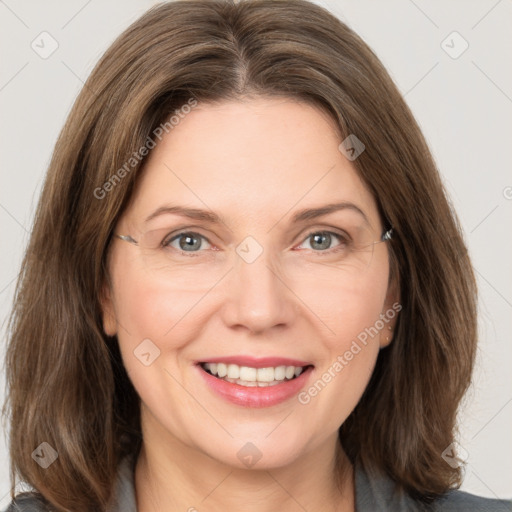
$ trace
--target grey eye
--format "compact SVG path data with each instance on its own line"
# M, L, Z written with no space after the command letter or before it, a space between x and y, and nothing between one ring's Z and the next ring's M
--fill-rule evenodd
M324 251L332 248L331 245L334 240L338 240L340 246L344 241L342 236L336 233L327 231L320 231L318 232L313 232L308 235L302 245L306 243L309 239L311 249L318 251Z
M322 250L328 249L330 247L332 236L328 233L318 233L310 235L311 244L312 248Z
M183 232L173 237L172 239L165 243L165 245L187 252L197 252L201 248L203 241L208 242L206 238L196 233L192 232ZM178 240L178 247L175 245L171 245Z

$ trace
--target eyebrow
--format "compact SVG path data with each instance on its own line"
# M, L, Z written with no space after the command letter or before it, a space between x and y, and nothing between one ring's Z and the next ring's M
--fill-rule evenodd
M295 212L292 218L292 223L295 224L314 219L342 210L350 210L360 214L368 225L371 225L367 216L363 210L353 203L344 201L344 202L328 204L320 207L303 209ZM224 222L220 216L212 211L176 205L173 206L167 205L159 208L149 215L145 220L145 223L163 214L173 214L214 224Z
M349 210L354 211L362 216L365 222L370 225L368 217L362 209L353 203L349 202L341 202L339 203L334 203L319 207L301 210L295 213L292 218L292 223L297 223L327 215L340 210Z

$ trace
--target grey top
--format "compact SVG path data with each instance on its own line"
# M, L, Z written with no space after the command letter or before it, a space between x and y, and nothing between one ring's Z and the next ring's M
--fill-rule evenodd
M482 498L459 490L454 490L428 506L419 503L404 494L397 494L393 483L388 477L370 478L364 470L356 463L355 472L356 512L426 512L512 512L512 500L503 500ZM116 484L115 503L108 512L137 512L134 483L134 464L128 457L120 465ZM13 501L5 512L46 512L47 510L44 505L38 498L36 493L22 493Z

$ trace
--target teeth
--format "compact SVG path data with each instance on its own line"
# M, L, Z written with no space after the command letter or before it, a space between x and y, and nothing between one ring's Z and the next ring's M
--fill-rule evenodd
M279 381L268 382L248 381L243 380L239 379L231 379L226 377L221 380L224 380L233 383L248 387L266 387L276 385L280 383Z
M260 382L271 382L276 379L274 379L274 368L270 367L271 368L259 368L257 371L257 378L256 380Z
M284 366L279 366L275 368L274 369L274 379L277 381L281 381L285 379L286 375L286 367Z
M218 363L217 366L217 375L220 377L225 377L227 374L227 365L226 365L222 363Z
M247 386L254 386L263 387L278 384L280 381L289 380L300 375L304 369L303 367L285 366L258 368L243 366L239 366L235 364L213 363L205 363L201 366L212 374L229 382L235 383Z
M233 364L229 364L227 368L227 377L231 379L238 379L240 376L240 367L237 365Z
M253 382L257 380L257 368L247 367L243 366L245 367L240 367L239 376L240 379L245 381L249 381Z

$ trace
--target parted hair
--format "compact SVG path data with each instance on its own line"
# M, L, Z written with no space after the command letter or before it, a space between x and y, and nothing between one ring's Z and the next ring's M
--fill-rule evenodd
M395 229L388 245L402 307L391 344L380 351L375 369L361 400L339 430L340 441L352 462L358 460L366 470L386 473L399 488L421 502L428 502L461 484L461 469L447 464L441 456L457 434L456 415L462 398L470 383L476 348L476 284L458 221L444 189L436 165L412 113L379 59L362 39L326 9L305 0L248 0L237 3L221 0L184 0L155 5L124 31L99 60L77 98L54 148L16 288L13 309L9 320L6 353L7 396L2 413L9 430L11 495L18 480L28 483L57 511L105 511L111 502L118 464L124 456L137 454L141 447L140 400L123 365L117 339L103 332L101 297L109 276L106 262L114 227L129 201L146 159L142 157L113 183L112 176L144 145L157 126L192 98L199 103L230 101L254 97L287 97L311 103L331 115L343 138L354 133L366 149L352 164L375 198L383 221ZM46 470L34 461L31 453L45 441L59 456Z

